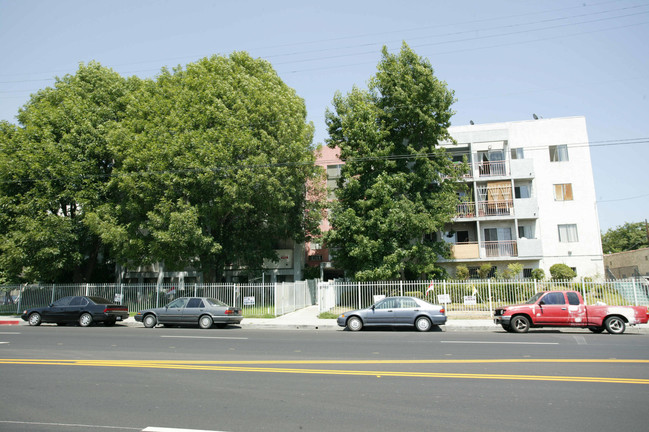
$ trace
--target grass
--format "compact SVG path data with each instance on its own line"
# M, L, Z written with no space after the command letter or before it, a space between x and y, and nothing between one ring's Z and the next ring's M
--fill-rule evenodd
M337 319L338 316L339 315L331 312L322 312L324 313L320 313L318 316L319 319Z

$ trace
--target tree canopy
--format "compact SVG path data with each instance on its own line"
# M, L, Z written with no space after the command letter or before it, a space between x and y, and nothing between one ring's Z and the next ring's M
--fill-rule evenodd
M625 223L624 225L609 229L606 233L602 235L602 242L603 252L607 254L633 250L642 248L649 247L649 237L646 222L638 222L634 223Z
M111 70L93 62L86 65L81 65L76 74L57 79L55 85L37 92L18 114L19 127L5 122L0 126L0 202L2 206L2 220L0 224L0 267L8 280L47 281L72 280L78 282L93 278L101 280L105 277L107 260L101 258L106 251L98 236L93 234L85 222L85 216L96 206L110 198L112 192L108 187L114 157L108 148L107 133L111 126L123 119L129 90L138 83L134 80L126 80Z
M398 54L390 54L384 46L376 74L369 82L368 90L354 88L345 96L337 92L333 100L333 111L327 111L326 118L329 133L328 146L340 148L340 157L344 161L330 217L331 230L326 235L327 246L334 252L336 266L344 269L356 280L384 280L435 274L441 270L434 265L448 251L443 242L435 242L430 234L441 231L456 212L457 173L446 151L437 145L442 141L452 141L447 129L450 125L454 95L444 82L437 79L429 62L417 55L404 43Z
M216 56L160 73L154 80L126 79L96 63L81 66L77 73L57 80L57 84L34 95L18 116L20 125L1 124L0 173L2 177L0 203L4 210L0 222L1 270L13 279L55 281L67 278L73 270L83 281L97 280L91 273L99 258L131 267L162 261L167 269L180 269L191 266L203 271L206 281L217 280L228 265L259 271L264 259L276 259L277 242L288 239L301 241L318 229L317 202L307 199L307 183L315 174L312 146L313 126L307 122L304 101L279 78L268 62L250 57L247 53L234 53L228 57ZM85 266L85 273L76 270Z

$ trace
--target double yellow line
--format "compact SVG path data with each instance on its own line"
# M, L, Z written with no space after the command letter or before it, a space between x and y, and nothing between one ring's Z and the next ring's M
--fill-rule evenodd
M245 361L186 361L164 360L83 360L61 359L0 359L0 364L29 365L107 367L168 369L211 371L298 374L343 375L385 377L468 379L545 381L638 384L649 385L649 379L629 378L568 376L491 374L420 372L406 372L396 371L317 369L281 367L265 367L253 365L273 366L286 365L313 365L317 364L342 365L362 365L373 364L377 365L398 364L490 364L513 363L587 363L632 364L649 364L649 360L607 359L526 359L436 360L303 360Z

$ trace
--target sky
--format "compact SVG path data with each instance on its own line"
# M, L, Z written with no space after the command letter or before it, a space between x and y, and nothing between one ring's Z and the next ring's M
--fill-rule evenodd
M327 133L324 118L336 91L347 93L355 86L365 89L380 59L382 46L396 54L404 40L417 54L429 60L437 77L456 93L452 125L492 123L532 119L533 114L545 118L584 116L587 122L601 231L649 218L649 0L549 0L537 1L507 0L401 1L369 0L313 2L308 1L124 0L0 0L0 119L17 124L16 113L37 90L53 85L56 77L75 73L79 64L95 60L125 76L155 77L163 67L183 66L204 57L242 51L270 62L282 80L303 98L315 130L314 144L324 143Z

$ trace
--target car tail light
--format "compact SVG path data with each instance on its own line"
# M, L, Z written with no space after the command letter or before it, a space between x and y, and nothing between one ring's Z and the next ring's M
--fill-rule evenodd
M236 315L237 313L237 311L235 309L229 308L225 310L225 314L228 315Z
M446 309L442 308L440 309L440 313L445 314L445 310Z

